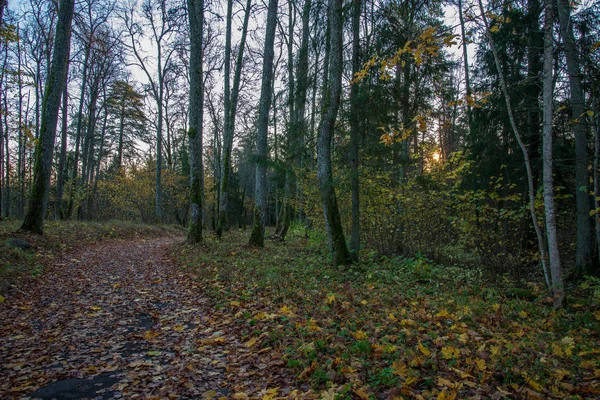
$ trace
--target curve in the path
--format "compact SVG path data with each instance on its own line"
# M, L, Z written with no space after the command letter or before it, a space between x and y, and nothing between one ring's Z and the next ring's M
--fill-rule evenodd
M0 308L0 335L3 341L0 352L0 398L30 397L47 399L98 398L217 398L230 395L226 377L236 374L234 358L243 357L248 350L235 337L218 331L218 326L211 322L211 311L194 281L175 267L168 259L166 248L178 239L164 238L96 245L79 255L58 263L43 275L29 292L2 304Z

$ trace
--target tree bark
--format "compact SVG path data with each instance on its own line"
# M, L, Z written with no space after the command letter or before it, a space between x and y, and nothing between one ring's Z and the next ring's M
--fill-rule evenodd
M581 70L570 15L570 4L564 0L558 0L558 12L561 32L569 77L570 98L573 128L575 136L576 175L575 180L576 192L577 214L576 269L577 274L583 274L592 270L592 239L589 213L590 209L590 201L588 191L589 174L588 169L587 134L587 121L585 115L585 104L581 81Z
M359 153L358 142L360 126L359 82L352 83L350 94L350 130L349 157L351 173L351 190L352 194L351 221L350 256L354 262L358 261L360 249L360 212L359 189ZM353 77L361 68L360 41L360 28L361 0L354 0L353 5L352 28L353 39L352 48L352 67Z
M35 233L43 234L44 220L46 211L49 191L52 160L61 96L66 84L70 46L71 26L74 10L74 0L61 0L53 52L53 58L50 73L47 80L43 103L39 142L36 146L35 153L35 159L34 180L29 203L29 208L22 225L21 229Z
M298 127L297 116L295 110L295 97L294 62L293 58L294 10L293 4L290 0L288 3L288 41L287 45L288 61L287 69L288 77L288 125L286 143L285 178L284 194L281 223L279 228L275 233L280 239L284 239L291 223L294 213L294 208L292 203L295 196L296 183L295 164L299 152L298 139Z
M274 50L274 42L277 17L277 12L278 0L269 0L263 61L262 72L261 94L260 98L256 149L257 153L256 180L254 213L253 222L253 227L249 243L251 245L263 247L267 208L266 193L267 189L266 174L268 125L271 102Z
M230 87L231 40L232 0L228 0L228 12L226 34L225 59L224 94L224 113L223 146L222 153L221 172L219 184L219 199L218 218L216 232L217 237L221 237L223 230L228 228L229 198L229 181L231 157L235 127L235 116L236 116L243 63L243 59L250 15L252 5L251 0L247 0L246 5L246 9L235 67L233 82L233 88Z
M203 102L204 98L203 75L203 35L204 13L204 0L188 0L188 10L191 48L190 57L189 131L188 129L190 160L190 204L191 214L187 237L189 243L198 243L202 241L203 181L202 147L203 121Z
M62 113L61 140L61 148L58 169L56 202L55 211L60 219L64 219L65 215L63 207L63 196L66 164L67 148L68 137L67 139L68 127L68 95L67 84L65 86L62 97Z
M350 256L346 243L340 217L333 179L331 156L331 145L339 106L342 87L342 0L329 0L328 12L329 18L329 34L330 40L329 51L329 71L326 97L323 111L321 128L317 140L317 175L319 183L320 194L329 241L330 249L332 253L332 260L334 265L344 265L351 262Z
M543 71L543 174L544 200L549 260L551 277L553 302L556 309L561 307L565 296L562 275L556 225L556 214L554 201L553 158L552 152L553 134L552 118L553 114L553 6L554 0L545 0L544 44Z
M463 59L463 63L465 83L466 94L467 98L472 96L470 81L469 65L468 58L467 40L465 30L465 26L462 3L462 0L458 0L459 17L461 32ZM472 110L469 101L467 101L467 109L468 133L471 134L473 122L472 114Z

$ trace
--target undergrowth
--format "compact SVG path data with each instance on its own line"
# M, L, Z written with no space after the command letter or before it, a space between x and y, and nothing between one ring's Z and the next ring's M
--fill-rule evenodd
M600 323L599 298L593 295L598 286L596 281L589 281L577 289L576 298L586 301L571 301L570 308L555 311L541 285L533 282L527 291L528 296L521 296L509 290L510 282L490 283L479 269L439 266L424 258L380 257L375 252L362 254L363 261L355 265L335 268L329 265L326 236L317 232L306 236L302 227L294 227L286 242L268 241L263 250L247 246L249 232L231 231L220 241L206 235L204 244L197 246L183 244L173 249L173 256L181 267L193 273L219 311L227 314L241 326L243 339L260 338L261 348L281 351L285 356L288 370L296 375L299 386L310 386L329 398L414 398L464 398L474 396L500 398L594 398L600 394Z

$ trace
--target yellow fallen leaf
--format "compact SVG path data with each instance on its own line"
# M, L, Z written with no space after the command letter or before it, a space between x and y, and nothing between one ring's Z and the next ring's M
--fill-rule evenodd
M96 311L101 310L102 308L98 306L91 306L90 309Z
M484 359L477 359L475 362L475 363L477 367L480 371L484 371L486 368L486 363Z
M431 355L431 351L424 346L423 346L421 342L419 340L418 344L418 348L421 353L427 357L428 357Z
M238 307L242 304L238 301L231 301L230 304L232 306Z
M262 400L272 400L276 397L278 389L279 388L274 388L272 389L268 389L265 394L262 398Z
M1 296L0 294L0 303L3 303L5 300L4 296Z
M458 349L452 346L442 347L442 354L443 358L448 359L458 358L460 353Z
M257 337L253 337L245 343L245 346L249 348L254 346L258 341L259 339Z
M369 398L369 394L362 388L356 388L358 389L354 389L353 392L362 399L364 400L368 400Z
M217 396L217 392L214 390L210 390L208 391L203 393L202 396L203 399L207 399L207 400L215 398Z
M364 340L368 338L368 336L364 331L360 330L357 331L353 333L352 332L353 337L357 340Z
M178 325L174 327L173 330L178 332L182 332L184 329L183 325Z
M249 396L244 392L239 392L232 395L233 399L238 400L245 400L249 398Z

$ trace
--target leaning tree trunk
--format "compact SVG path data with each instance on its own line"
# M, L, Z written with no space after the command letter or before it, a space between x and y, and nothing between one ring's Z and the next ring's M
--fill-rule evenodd
M543 176L544 200L549 259L553 301L555 308L561 308L565 295L560 261L554 199L553 166L552 145L553 141L552 132L553 96L553 8L554 0L545 0L544 47L543 70Z
M495 43L493 39L485 11L483 5L482 0L478 0L481 16L485 26L485 30L497 70L501 88L505 102L510 123L512 129L515 137L523 154L527 178L530 214L537 239L543 271L548 289L551 290L551 285L548 273L546 243L545 245L542 229L537 219L537 214L535 208L535 189L533 181L533 176L530 159L527 147L517 126L512 108L510 95L509 95L506 82Z
M558 12L565 56L567 64L571 97L570 97L573 128L575 135L576 177L575 177L577 212L576 270L579 275L591 271L592 263L592 239L589 213L590 209L590 201L588 191L589 176L588 169L587 136L587 121L585 115L586 110L581 81L581 70L570 15L569 3L564 0L558 0Z
M30 198L28 211L22 224L21 229L35 233L42 234L50 186L50 179L54 146L61 96L66 85L70 47L71 25L73 17L75 0L61 0L53 52L53 57L50 72L47 80L43 103L39 142L35 149L35 156L34 179Z
M277 14L277 10L278 0L269 0L262 72L261 96L260 97L256 148L257 152L256 181L253 227L249 243L256 246L264 247L264 234L267 211L266 191L267 187L266 176L267 144L268 124L271 101L271 90L273 71L274 47L274 42Z
M190 204L191 214L187 238L190 243L198 243L202 241L203 180L202 150L203 118L203 70L202 66L203 60L202 48L203 44L204 0L188 0L191 51L190 56L190 83L189 106L189 128L188 132L189 138L190 166Z
M345 239L337 202L333 179L331 157L331 146L335 123L339 107L342 88L342 0L329 0L329 34L330 38L329 53L329 64L328 89L325 101L321 127L317 140L317 173L322 204L332 257L334 265L344 265L351 261Z

